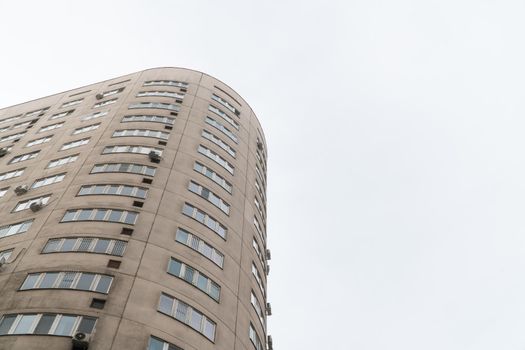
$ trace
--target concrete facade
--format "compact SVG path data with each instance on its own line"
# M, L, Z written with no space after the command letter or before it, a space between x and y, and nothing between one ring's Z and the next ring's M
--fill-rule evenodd
M248 104L232 89L220 81L200 72L178 68L154 68L6 108L0 110L0 146L7 152L0 159L0 255L7 257L0 269L0 349L72 349L72 335L85 333L91 350L198 349L267 349L266 317L270 312L266 299L266 281L269 253L266 248L266 144L261 126Z

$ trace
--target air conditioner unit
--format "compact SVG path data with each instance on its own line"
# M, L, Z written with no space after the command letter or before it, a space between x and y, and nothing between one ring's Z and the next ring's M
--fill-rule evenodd
M104 95L100 93L97 93L99 94L95 94L97 95L95 96L97 100L103 99L104 97Z
M14 190L15 193L19 196L24 194L28 192L29 188L27 185L18 185Z
M268 335L267 340L268 349L271 350L273 350L273 340L271 335Z
M270 305L269 301L267 304L266 302L266 313L268 316L272 315L271 303Z
M0 157L1 157L5 156L8 152L8 149L4 147L5 148L0 148Z
M153 151L150 151L148 155L151 161L157 163L159 163L161 159L161 155L157 152Z
M266 249L266 258L267 260L271 260L271 253L270 249Z
M42 200L38 200L30 204L30 207L31 211L36 212L40 210L44 207L44 204Z
M266 275L269 275L270 269L270 265L267 264L266 267Z
M72 338L72 350L87 350L91 341L91 337L93 337L89 334L84 333L80 332L77 332Z
M257 148L262 151L263 149L263 145L260 141L258 142L257 143Z

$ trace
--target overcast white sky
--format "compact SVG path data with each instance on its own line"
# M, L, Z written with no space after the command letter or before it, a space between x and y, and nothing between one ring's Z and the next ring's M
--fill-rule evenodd
M205 71L229 84L249 102L261 120L269 146L269 245L273 254L268 296L274 312L268 323L277 350L301 349L358 350L462 350L525 349L525 97L524 1L453 0L239 1L14 1L0 0L0 106L6 106L152 67L179 66Z

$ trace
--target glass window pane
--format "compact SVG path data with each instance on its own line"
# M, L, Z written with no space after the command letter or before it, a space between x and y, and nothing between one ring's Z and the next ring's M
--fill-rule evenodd
M92 211L91 209L84 209L86 210L81 210L79 216L77 220L88 220L90 218Z
M17 316L15 315L7 315L9 316L4 316L0 324L0 335L7 334L10 328L15 320Z
M176 240L180 242L185 244L187 242L188 238L188 233L180 229L178 229L176 233Z
M101 276L100 280L96 288L96 291L103 293L107 293L108 292L113 278L109 276Z
M118 185L110 185L108 190L107 193L111 195L112 195L116 194L119 187Z
M49 240L43 250L43 253L47 253L56 251L61 240L59 239L53 239Z
M55 319L56 315L46 315L44 314L41 318L38 324L33 333L36 334L48 334L51 327Z
M39 288L52 288L52 287L56 280L59 274L60 273L56 273L50 272L49 273L45 273L45 275L41 283L40 284Z
M176 276L180 276L181 263L179 261L171 259L169 264L168 271L170 273Z
M208 279L202 275L199 274L198 278L197 279L197 287L202 290L206 292L207 291L207 287Z
M62 335L67 336L71 335L74 323L75 323L77 317L76 316L72 316L62 315L61 319L60 320L54 333L56 335Z
M16 334L26 334L30 333L31 327L37 315L23 315L20 321L16 327L13 333Z
M150 337L149 343L148 350L163 350L164 342L163 342L156 338L152 337Z
M60 250L61 251L72 251L75 244L77 240L76 238L72 238L70 239L65 239L65 240Z
M94 220L97 221L103 221L106 214L108 210L102 209L98 209L95 214Z
M110 240L106 239L98 239L98 240L94 248L94 252L97 253L105 253L108 247Z
M102 194L104 191L105 185L96 185L93 190L93 194Z
M84 316L81 321L77 329L77 332L80 332L89 334L93 332L95 326L96 320L96 318L88 317Z
M123 212L119 210L112 210L111 212L108 220L112 222L119 222L121 218Z
M194 271L194 269L186 265L186 266L183 278L187 281L187 282L192 283L193 279Z
M195 329L199 331L201 330L202 314L201 314L195 310L192 310L190 322L190 326Z
M136 219L138 215L137 213L132 212L128 212L126 217L125 218L124 222L128 224L135 224Z
M94 274L88 273L82 273L80 278L77 284L76 289L83 290L90 290L91 285L95 276Z
M136 194L137 197L142 198L146 198L147 191L143 189L139 188L138 187Z
M204 333L206 337L213 341L215 336L215 324L211 323L210 321L206 319L205 321L204 328Z
M167 314L171 314L173 305L173 299L163 294L161 294L158 310L162 312Z
M59 284L58 288L71 288L73 281L76 275L76 273L74 272L67 272L62 275L62 279Z
M73 220L74 217L76 213L76 211L70 211L66 212L62 220L64 222Z
M31 289L35 287L36 282L40 275L39 273L35 274L31 274L27 276L25 281L20 289L22 290Z
M124 252L126 246L126 242L120 241L115 241L115 242L112 253L113 255L122 256Z
M123 186L123 187L120 194L124 196L130 196L132 194L133 188L134 187L128 186Z

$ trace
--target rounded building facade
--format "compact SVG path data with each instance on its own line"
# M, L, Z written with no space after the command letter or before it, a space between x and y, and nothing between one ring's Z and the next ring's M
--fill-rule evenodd
M267 336L266 317L271 313L266 294L269 252L266 247L266 169L267 149L262 128L250 107L236 92L220 81L200 72L178 68L154 68L6 108L0 110L0 349L34 349L146 350L271 349L271 337Z

